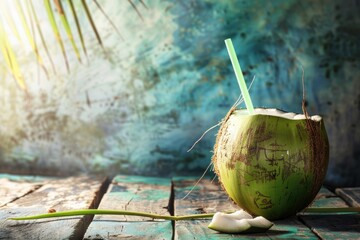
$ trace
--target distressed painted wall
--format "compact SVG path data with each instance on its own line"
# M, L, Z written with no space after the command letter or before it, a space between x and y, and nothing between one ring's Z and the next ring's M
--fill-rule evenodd
M279 0L273 1L153 0L145 1L146 7L139 2L133 0L142 16L138 16L128 1L98 1L120 31L119 35L92 2L88 1L103 40L104 50L98 46L84 15L80 16L88 46L88 60L83 56L83 64L78 63L74 54L69 54L70 74L66 71L63 58L44 16L41 23L48 32L47 37L57 70L57 74L50 72L48 78L38 65L32 52L14 41L28 89L27 93L21 90L6 69L2 58L0 64L0 170L5 171L40 172L51 174L74 174L79 172L114 173L129 173L151 175L200 174L210 162L216 130L206 136L191 153L188 149L204 130L217 123L226 113L238 96L239 91L223 41L228 37L232 38L248 84L255 74L256 79L250 92L255 106L280 108L289 111L301 112L301 64L304 68L309 112L324 116L331 147L330 165L327 180L335 185L360 184L360 179L358 175L360 134L357 125L360 113L360 1L319 1ZM70 44L66 43L68 52L72 53Z

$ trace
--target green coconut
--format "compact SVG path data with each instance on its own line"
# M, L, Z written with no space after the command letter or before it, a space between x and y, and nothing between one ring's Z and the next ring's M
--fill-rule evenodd
M312 202L319 190L325 177L328 163L329 151L328 139L322 118L317 115L311 117L300 114L288 113L273 109L262 109L258 108L250 116L246 110L231 110L226 116L218 133L212 159L216 173L229 197L239 206L251 214L264 217L270 220L285 218L295 214L305 208Z

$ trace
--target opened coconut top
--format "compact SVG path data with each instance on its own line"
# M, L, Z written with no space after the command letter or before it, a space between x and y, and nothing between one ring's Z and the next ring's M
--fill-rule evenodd
M267 115L280 117L292 120L302 120L306 119L305 115L303 114L298 114L291 112L286 112L273 108L257 108L255 109L254 110L254 114L252 115ZM310 119L317 122L321 121L321 116L317 115L313 115L315 116L310 116ZM237 114L246 115L248 114L248 111L244 109L240 109L242 110L236 110L236 112Z

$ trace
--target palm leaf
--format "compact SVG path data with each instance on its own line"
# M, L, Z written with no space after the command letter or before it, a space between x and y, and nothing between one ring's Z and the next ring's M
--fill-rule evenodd
M8 24L9 28L5 28L1 25L0 47L7 66L16 80L18 84L22 89L26 89L26 85L23 78L17 59L5 31L13 31L14 35L18 38L21 43L29 43L36 56L36 58L39 64L47 74L46 68L44 67L42 58L40 55L35 37L40 36L41 43L50 61L54 73L56 73L56 69L46 41L46 37L43 32L41 26L38 16L41 9L35 9L32 0L26 0L26 14L23 10L22 0L15 0L16 9L18 14L15 19L11 12L6 9L4 10L3 19ZM69 19L65 13L62 0L54 0L52 4L50 0L44 0L44 4L48 19L50 25L63 55L67 71L70 72L69 62L67 56L67 52L60 32L64 29L75 53L79 61L81 62L81 56L69 23ZM86 0L81 0L82 6L85 12L86 16L100 46L105 51L102 40ZM83 51L87 57L87 51L84 38L75 7L72 0L68 0L67 3L71 10L76 25L77 31ZM93 1L97 7L116 31L121 38L124 39L119 30L106 13L97 0L93 0ZM127 0L140 18L144 21L144 19L137 6L132 0ZM56 7L61 24L63 29L59 28L55 19L54 6ZM138 0L141 5L147 9L146 3L142 0ZM22 39L22 32L24 32L26 37ZM19 19L21 27L17 26L18 22L17 19ZM35 35L36 31L39 35ZM27 38L27 42L23 40Z
M35 53L37 58L37 60L41 66L43 66L42 59L39 53L35 42L27 23L24 12L18 0L15 1L16 8L19 14L18 15L20 16L20 20L30 45Z
M81 42L82 48L86 57L87 57L87 52L84 41L81 29L77 15L77 14L74 7L73 2L72 0L68 0L68 2L70 6L72 12L76 25L78 34Z
M139 0L143 6L147 9L148 9L147 5L145 4L143 0Z
M69 24L63 7L60 0L54 0L56 7L60 16L61 21L65 30L74 50L79 62L81 62L81 59L80 54L76 45L71 29Z
M97 1L98 0L93 0L96 5L98 8L109 22L113 27L118 34L123 41L124 39L120 32L116 26L106 13L101 6Z
M35 22L36 27L38 32L39 33L42 44L49 59L53 70L56 75L56 71L55 66L50 53L49 51L41 29L40 24L33 6L32 0L28 0L27 2L27 6L29 14L29 16L32 16L32 18Z
M30 13L29 5L27 4L26 3L27 7L27 11L30 19L31 33L33 40L34 44L33 47L34 51L38 57L39 56L40 56L37 45L35 37L34 23L34 19L32 17ZM48 79L49 77L48 72L44 65L42 64L42 60L41 62L40 60L39 65L41 66L45 73L47 77ZM40 59L41 60L41 57Z
M8 9L4 9L1 14L3 15L14 34L19 41L19 42L23 43L23 42L18 31L11 14L10 15L8 11L6 10Z
M30 30L25 17L25 14L20 4L19 0L16 0L15 2L16 8L19 14L21 23L22 25L28 40L36 56L38 62L41 67L44 71L47 77L48 77L48 73L43 63L41 56L40 56L36 42L34 38L35 36L34 31L30 31Z
M100 46L104 49L101 38L98 31L97 30L96 26L93 20L90 12L86 2L85 0L81 0L83 6L88 19L92 28L94 33L95 33L97 39Z
M144 20L144 19L140 12L134 3L130 0L128 0L128 1L136 12L141 19L143 22ZM144 4L142 1L141 2Z
M13 50L12 49L7 38L1 23L0 28L0 45L1 51L9 68L17 83L21 89L26 90L27 88L22 75L20 71L19 65Z
M65 49L60 33L60 32L57 26L51 5L50 0L44 0L44 2L48 17L57 41L61 48L62 54L63 54L67 70L69 73L69 65Z

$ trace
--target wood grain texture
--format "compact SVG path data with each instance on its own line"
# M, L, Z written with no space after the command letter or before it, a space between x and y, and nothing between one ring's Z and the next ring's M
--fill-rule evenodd
M5 174L0 174L0 207L1 207L37 189L42 186L45 180L45 178L34 177L26 176L20 176Z
M296 216L281 220L274 221L275 225L265 233L259 234L222 234L207 228L212 219L186 220L173 222L166 220L155 220L144 217L132 216L97 215L92 221L92 216L85 216L39 220L17 221L5 220L10 217L31 215L45 213L48 209L53 208L59 211L74 209L95 208L102 199L98 209L105 209L138 211L166 215L184 215L202 213L213 213L217 211L234 211L240 209L228 197L218 182L204 179L194 188L197 178L186 177L166 178L118 175L112 181L103 198L101 199L106 183L104 179L84 176L67 178L36 178L5 175L0 175L0 201L3 205L0 209L0 239L125 239L261 239L359 239L360 233L360 214L328 214L300 213ZM310 207L348 207L348 205L358 206L359 188L353 188L337 189L334 193L322 187ZM192 191L184 200L183 198L193 187Z
M70 217L66 219L60 218L37 220L19 221L7 220L7 218L21 216L25 216L46 213L51 208L61 211L65 210L95 208L101 197L100 195L106 179L95 177L79 176L81 177L75 177L56 179L51 179L44 182L41 187L30 193L8 204L0 209L0 239L78 239L82 237L93 216Z
M124 210L145 212L163 215L170 215L168 208L169 201L171 194L171 179L133 176L122 176L120 175L115 177L111 184L98 209ZM85 239L120 239L124 238L139 239L172 239L172 225L171 221L155 220L143 217L134 216L96 215L85 234Z
M197 186L195 186L197 179L195 178L185 178L179 177L173 179L174 189L174 211L175 215L183 215L205 213L212 213L218 211L235 211L239 209L228 197L226 193L222 189L218 182L213 182L209 179L202 179ZM203 220L193 220L179 221L175 222L175 231L174 235L175 239L216 239L227 239L235 235L227 234L220 234L212 230L207 227L211 220L212 219L205 219Z
M199 184L194 187L196 183L197 178L183 178L179 177L173 179L174 189L174 194L175 196L174 201L175 211L175 215L182 215L202 213L212 213L218 211L235 211L240 208L235 204L229 198L225 191L223 191L220 185L217 181L212 181L209 179L205 179L201 180ZM187 196L184 200L183 198L187 195ZM190 190L192 192L188 194Z
M360 214L304 214L299 216L305 224L316 234L322 239L360 239ZM317 198L311 205L311 207L319 207L317 208L326 207L335 208L348 207L349 205L343 200L339 197L335 195L336 196L328 196Z
M202 180L198 186L184 199L182 199L194 185L197 179L179 178L173 180L175 193L175 214L180 215L200 213L210 213L220 211L233 211L241 209L231 201L223 190L218 182L213 182L208 179ZM175 222L175 239L200 239L198 240L207 239L275 239L279 238L290 239L296 239L300 238L307 239L317 239L316 235L314 234L295 217L275 222L275 224L270 230L265 233L259 234L222 234L212 230L207 227L212 219L180 221Z
M336 197L336 194L329 190L325 187L321 187L315 198L316 199L325 198L332 197Z
M310 231L310 230L294 217L288 219L279 221L275 221L275 225L269 230L265 233L251 234L227 234L219 233L210 229L207 227L211 220L195 220L191 221L177 222L175 239L185 239L183 240L191 239L203 240L210 239L265 239L307 239L316 240L318 239L315 234Z
M358 188L339 188L335 190L336 194L338 195L351 206L354 207L360 207L360 187L356 187Z

